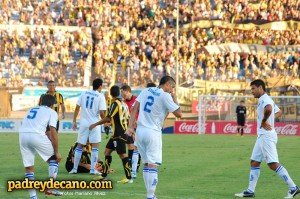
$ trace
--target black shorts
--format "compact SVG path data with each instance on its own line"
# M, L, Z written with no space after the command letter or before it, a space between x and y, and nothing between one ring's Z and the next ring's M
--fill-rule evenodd
M59 125L59 121L57 121L56 129L58 133ZM50 127L51 126L47 125L46 131L50 131Z
M237 121L238 126L245 126L245 119L243 118L238 118Z
M127 136L127 144L134 144L134 141L133 136Z
M106 146L106 148L113 150L117 150L115 151L119 154L126 154L127 150L126 152L126 147L127 139L123 137L114 137L110 138Z

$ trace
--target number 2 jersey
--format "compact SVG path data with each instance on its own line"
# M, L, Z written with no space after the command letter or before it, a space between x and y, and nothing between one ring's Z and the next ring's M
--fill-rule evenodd
M106 102L104 94L94 90L90 90L82 93L77 102L77 105L81 107L80 118L80 125L85 125L89 126L89 125L99 121L99 111L101 110L106 111Z
M21 133L37 133L45 135L46 129L48 125L56 128L58 117L57 113L52 109L46 106L36 106L38 107L31 108L27 113L22 122L22 124L18 131Z
M136 100L140 103L138 120L137 123L138 126L142 126L157 131L161 131L167 113L176 111L179 107L173 100L173 99L170 93L165 92L163 89L155 87L151 87L143 90L137 98Z

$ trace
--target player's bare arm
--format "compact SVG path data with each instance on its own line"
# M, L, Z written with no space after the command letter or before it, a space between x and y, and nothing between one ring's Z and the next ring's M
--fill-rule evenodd
M265 106L264 111L264 116L261 123L261 128L265 128L264 129L269 131L273 129L272 128L271 126L267 121L272 112L272 106L269 104Z
M109 117L104 117L103 119L89 126L89 130L91 130L97 126L100 125L107 123L111 121L111 118Z
M64 103L61 103L62 117L62 119L65 119L65 107Z
M132 110L130 114L129 124L127 129L125 133L130 136L133 134L134 134L134 129L136 121L136 115L137 115L139 111L140 104L137 100L134 104L134 107L133 105Z
M51 141L54 151L54 153L56 157L56 161L59 162L61 161L61 156L59 152L58 151L58 135L55 127L50 126Z
M106 116L106 110L100 110L99 113L102 119L103 118Z
M80 106L78 105L77 104L74 112L73 120L72 129L75 131L77 128L77 122L76 124L77 117L79 113L80 109Z

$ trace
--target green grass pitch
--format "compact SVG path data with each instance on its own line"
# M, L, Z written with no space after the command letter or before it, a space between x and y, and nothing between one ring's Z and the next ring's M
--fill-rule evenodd
M234 198L234 194L241 191L246 188L248 184L249 160L256 137L255 136L215 135L163 135L163 163L159 170L159 179L156 194L159 199L227 199ZM18 134L0 133L0 155L1 159L0 168L0 199L14 199L29 198L28 191L14 191L9 194L6 190L6 186L7 180L24 178L24 172L19 149ZM65 195L60 198L117 199L115 198L130 199L141 199L145 198L145 190L141 171L133 184L118 184L117 181L123 178L124 174L121 164L121 161L114 152L112 166L117 171L109 176L113 183L113 190L63 190ZM300 137L283 137L279 137L278 147L279 157L281 162L285 166L296 183L300 186L300 160L299 156L300 148ZM256 194L256 199L273 199L284 198L287 191L287 187L277 175L267 167L265 162L262 167L261 175L257 185ZM76 179L83 180L91 180L92 177L88 174L69 175L65 169L64 164L68 151L70 147L76 139L77 134L59 134L59 145L63 160L59 167L59 171L58 180ZM47 164L42 161L40 157L36 157L36 170L35 175L36 179L42 179L48 176ZM99 153L100 158L103 159L103 150L107 140L102 138L101 149ZM39 198L46 198L43 193L38 193ZM48 196L47 198L57 198L53 196ZM80 196L80 194L85 194L85 196Z

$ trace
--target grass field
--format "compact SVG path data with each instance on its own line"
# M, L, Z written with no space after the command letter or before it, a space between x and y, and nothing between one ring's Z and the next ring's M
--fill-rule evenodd
M246 188L248 183L249 163L249 159L256 136L246 136L242 137L233 135L228 135L224 136L218 135L163 135L163 163L159 170L159 180L156 194L159 199L225 199L234 198L234 193L241 191ZM1 191L0 196L1 199L10 199L29 198L28 191L14 191L10 193L6 193L6 181L13 179L20 179L24 178L24 171L19 150L18 138L18 134L8 134L0 133L0 155L1 159L0 168ZM89 190L74 190L64 191L62 198L114 199L118 198L127 199L141 199L145 198L145 190L141 172L133 184L119 184L115 182L120 180L124 175L120 160L114 153L112 166L117 172L109 176L113 183L113 189L108 191L102 190L93 191ZM288 170L292 178L300 185L300 160L299 156L300 148L300 137L279 137L278 147L280 160ZM279 199L284 197L287 191L287 187L275 173L267 168L263 163L260 179L257 186L256 193L256 199ZM76 138L76 134L59 134L60 144L60 151L63 156L63 160L59 168L59 180L74 179L87 180L91 180L91 176L87 174L69 175L65 169L64 164L69 148L73 143ZM47 166L39 156L36 160L36 170L35 175L36 179L42 179L47 177ZM102 142L100 153L100 158L103 158L103 148L106 143L105 137ZM39 198L46 198L43 193L38 193ZM91 194L86 196L78 196L81 194Z

